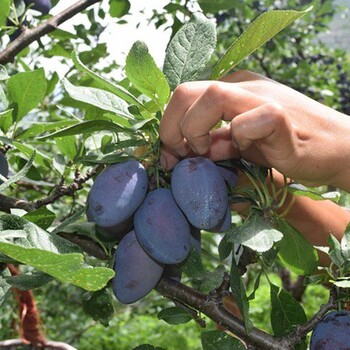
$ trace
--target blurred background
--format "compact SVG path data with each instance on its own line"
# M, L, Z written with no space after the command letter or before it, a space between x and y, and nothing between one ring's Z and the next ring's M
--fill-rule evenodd
M144 40L157 63L161 68L168 41L195 11L202 11L217 24L218 38L217 49L212 59L213 64L220 58L230 45L258 15L266 11L280 9L290 9L301 10L313 5L314 9L300 20L292 24L239 65L238 69L248 69L266 75L338 110L350 115L350 58L349 53L350 24L349 20L350 0L285 0L271 1L267 0L227 1L217 2L228 5L222 9L203 0L200 5L194 0L130 0L130 11L120 19L111 17L106 11L107 4L97 5L67 22L60 28L72 34L51 34L34 45L30 55L23 54L20 64L33 68L42 65L51 72L78 78L69 57L75 46L80 48L82 61L97 73L117 82L124 78L123 70L126 54L135 40ZM45 286L34 290L45 333L49 339L66 342L81 350L104 349L130 350L140 344L147 343L170 350L187 349L200 350L200 327L193 321L185 325L173 327L157 319L157 312L170 302L154 293L134 305L123 306L115 301L115 315L107 328L85 315L82 308L83 291L73 286L51 282ZM251 319L255 326L270 331L269 318L269 288L263 282L250 306ZM1 306L0 321L0 339L17 338L18 315L15 302L11 296L9 301ZM328 291L321 286L309 285L301 298L308 316L312 315L328 297ZM210 234L203 233L202 238L203 260L210 270L214 266L211 256L217 255L217 240ZM60 0L49 14L56 14L71 4L72 0ZM246 276L248 291L253 289L254 273L253 269ZM270 278L277 285L281 284L280 271L272 271ZM6 46L9 40L6 31L1 31L2 48ZM41 18L34 16L28 18L31 26L35 26ZM349 206L348 196L343 196L341 204ZM60 94L59 88L52 98L59 100ZM208 327L214 329L215 325L208 321ZM292 275L290 280L295 281L297 277Z

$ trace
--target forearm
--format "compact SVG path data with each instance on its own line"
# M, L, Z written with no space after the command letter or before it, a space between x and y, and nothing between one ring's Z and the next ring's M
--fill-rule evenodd
M328 200L316 201L304 196L296 196L288 193L284 206L279 209L278 213L283 213L288 209L284 218L293 226L312 244L316 246L328 246L327 239L331 232L340 241L347 225L350 221L350 212L333 202ZM274 170L274 182L277 189L284 185L283 175ZM235 204L232 209L242 213L246 212L249 209L246 204L239 205ZM324 266L329 265L329 258L323 253L319 252L320 264ZM238 186L250 186L249 181L241 174L238 179Z
M313 200L305 196L295 196L291 194L288 194L284 207L281 208L281 212L288 207L288 211L284 218L301 233L309 242L315 246L328 246L327 239L330 233L335 236L340 241L347 225L350 221L350 212L344 208L329 200L323 200L319 201ZM329 265L329 259L324 253L319 253L320 261L320 265ZM277 182L277 186L283 186L283 178L281 174L275 172L275 181Z

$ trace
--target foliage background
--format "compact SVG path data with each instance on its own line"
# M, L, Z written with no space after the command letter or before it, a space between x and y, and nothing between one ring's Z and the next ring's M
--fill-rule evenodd
M263 11L275 9L301 9L313 4L314 11L297 23L293 24L240 64L239 68L252 70L284 83L309 96L350 115L350 83L349 54L342 49L329 47L319 40L320 34L326 32L334 14L344 11L332 1L323 0L261 1L237 1L233 9L211 14L218 24L218 57L222 55L234 38L239 36L247 25ZM139 303L126 307L114 302L115 315L108 329L92 320L82 310L83 291L75 287L54 282L34 291L39 306L45 332L49 338L70 343L80 349L130 349L142 343L148 343L168 349L200 349L200 329L193 321L183 326L172 327L156 319L157 312L169 303L154 293ZM86 11L86 15L93 25L87 29L81 24L75 24L76 35L57 31L22 53L17 65L8 66L10 73L40 66L39 57L56 57L60 65L72 67L71 54L74 48L78 48L82 61L96 72L112 78L120 75L115 72L121 69L120 62L114 62L110 57L106 60L107 53L105 44L101 44L99 39L105 29L98 19L114 20L100 8ZM47 152L55 155L54 169L44 169L33 167L27 175L29 180L41 181L49 188L60 181L61 176L73 179L75 170L72 161L86 147L92 152L102 144L106 144L111 136L107 133L99 137L94 136L86 141L68 137L61 143L46 145ZM81 116L83 112L87 118L97 112L92 106L71 100L59 84L56 73L50 73L49 86L44 99L37 109L25 117L28 122L62 121L67 115ZM170 26L174 34L189 17L191 10L197 6L194 1L169 1L162 11L155 11L149 20L160 29ZM270 306L268 286L262 282L255 299L251 303L251 320L258 327L271 332L268 315ZM14 300L10 297L8 302L3 305L0 317L0 339L16 337L18 317ZM328 291L321 286L308 286L302 301L309 317L328 299ZM86 204L80 198L86 197L87 190L82 190L83 195L76 198L67 198L51 206L61 219ZM74 85L97 86L90 78L82 75L74 69L70 69L66 75ZM27 200L34 200L41 192L20 186L11 189L11 196L23 197L24 190ZM24 165L26 160L18 156L18 149L9 153L12 168L19 171ZM210 249L215 249L216 241L204 236L204 243ZM270 278L278 285L282 284L276 270L271 272ZM44 147L34 136L30 144ZM27 128L24 122L16 132L20 133ZM346 205L350 202L344 193L342 203ZM3 45L6 45L7 35L3 32ZM3 130L5 121L2 117L0 122ZM32 18L32 26L40 20ZM74 153L65 147L68 142ZM215 329L215 324L209 323L209 328ZM124 80L125 87L130 86ZM247 277L247 286L251 287Z

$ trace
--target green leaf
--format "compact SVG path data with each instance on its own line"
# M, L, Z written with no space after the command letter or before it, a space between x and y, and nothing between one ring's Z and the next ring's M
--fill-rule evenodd
M43 99L46 93L47 89L47 83L45 77L45 71L41 68L34 71L25 72L14 75L8 80L7 85L7 91L9 100L13 105L15 109L14 112L14 116L16 121L20 120L29 112L36 107Z
M51 163L51 158L49 157L45 154L41 152L29 145L15 141L11 144L23 154L28 157L32 158L34 155L34 162L41 166L45 168L49 167Z
M292 331L295 327L304 323L307 321L307 318L304 310L300 304L289 294L285 290L274 285L270 283L271 297L271 323L273 331L275 336L281 337L287 334Z
M44 206L40 208L28 213L23 216L23 218L35 224L40 227L40 228L45 229L49 228L56 217L56 215L51 211Z
M11 77L8 74L6 69L5 66L1 65L0 66L0 81L3 81L8 79ZM1 4L0 6L0 14L1 12ZM2 3L6 3L7 0L4 0L6 1Z
M120 18L127 14L129 12L130 8L130 2L127 0L109 0L109 13L111 17Z
M27 264L32 266L39 270L52 276L64 283L71 283L86 290L95 291L103 288L114 275L114 271L110 269L102 267L83 267L84 261L84 255L77 253L59 254L35 248L25 248L15 244L0 241L0 251L4 254L24 264Z
M23 274L16 276L7 277L6 280L11 286L21 290L30 290L42 287L43 286L55 279L51 276L39 271L36 271L30 274Z
M203 15L198 13L192 16L189 22L182 27L175 35L167 47L163 70L166 77L172 90L174 90L177 86L183 82L196 80L200 75L209 61L216 46L216 31L215 26L212 21L208 19Z
M47 132L58 129L61 129L65 127L74 125L79 123L79 121L75 120L63 120L57 122L47 123L43 122L38 124L32 124L31 126L16 137L17 140L25 140L29 138L32 138L36 136L45 132Z
M233 249L233 243L229 241L229 234L226 234L222 239L219 244L218 249L219 254L220 258L221 261L225 260L231 253Z
M161 111L168 101L170 96L170 89L167 81L161 70L158 68L148 50L146 44L140 41L136 41L133 45L127 56L125 70L128 78L137 89L157 103Z
M345 279L334 281L331 280L330 282L334 284L336 286L340 288L350 288L350 278L346 278L348 279Z
M119 97L131 105L135 105L141 110L147 111L147 108L131 94L128 90L121 86L112 83L99 76L83 64L78 55L79 52L73 51L72 55L72 59L75 65L78 70L85 73L97 82L107 90L112 93Z
M12 240L17 244L24 247L32 248L36 248L62 254L65 253L80 252L81 250L75 245L59 237L52 233L47 232L36 225L28 221L23 217L19 217L15 215L5 214L0 216L0 232L11 230L16 231L22 231L26 233L25 237L21 234L18 239Z
M8 269L7 268L1 271L0 272L0 307L1 307L11 289L11 285L8 283L6 279L11 275ZM1 269L1 264L0 267Z
M27 173L30 169L33 163L33 161L35 157L35 152L34 152L31 157L28 161L26 165L18 172L16 174L0 185L0 193L10 186L12 184L23 178Z
M196 249L192 246L191 245L191 249L189 255L185 261L184 262L180 264L181 269L188 277L199 278L205 273L205 269L202 262L201 257L201 256Z
M210 0L198 0L198 3L204 13L209 13L214 14L220 11L223 11L228 10L233 8L237 5L237 1L235 0L218 0L214 1Z
M280 11L271 11L261 14L257 19L253 21L241 36L231 45L226 53L219 61L214 68L211 77L212 80L216 80L220 78L224 75L257 49L294 21L303 16L313 8L311 7L304 11L296 11L292 10Z
M201 339L203 350L245 350L246 348L242 342L238 339L233 337L225 332L218 330L214 330L201 333Z
M327 241L330 247L329 252L330 253L328 253L334 264L339 267L342 267L346 260L343 255L342 250L341 244L339 242L331 233L328 237Z
M74 136L64 136L66 137L56 138L58 137L55 138L56 144L60 152L67 157L71 161L73 161L78 152Z
M302 275L310 275L314 273L318 265L318 255L316 250L304 237L301 233L284 220L280 219L278 222L278 228L283 234L283 239L278 244L278 256L282 264L297 274Z
M233 257L232 261L230 275L230 284L233 296L234 296L244 321L247 333L249 333L253 326L249 318L249 301L247 297L245 288L237 267L235 259Z
M66 219L51 232L51 235L56 234L59 232L62 232L67 226L76 222L82 215L86 213L86 209L85 207L78 210L78 211L71 216Z
M62 81L66 90L70 97L75 100L83 102L94 106L104 110L112 112L127 119L134 119L133 115L128 111L128 106L126 102L117 96L107 91L91 87L75 86L68 81L65 77Z
M348 224L345 230L345 232L341 240L341 246L342 256L347 260L349 260L350 258L350 224Z
M1 0L0 3L0 26L5 26L6 24L6 20L10 13L10 0Z
M322 194L317 193L304 186L300 184L292 184L287 187L288 191L294 195L302 196L306 196L314 200L324 200L326 199L331 200L336 203L338 203L340 199L341 195L340 192L335 191Z
M12 125L13 120L12 117L13 109L11 109L1 112L0 113L0 129L6 134Z
M227 270L221 265L220 265L215 268L215 270L206 272L202 274L201 278L196 278L192 281L192 285L201 292L204 293L208 293L219 287L222 283L223 282L224 274Z
M243 225L233 228L227 235L227 241L232 243L241 244L250 248L260 253L265 252L271 249L274 243L279 241L283 238L283 234L275 228L257 212L253 212L251 216Z
M178 307L171 307L163 309L157 315L158 319L163 320L167 323L172 325L176 325L188 323L192 318L186 311Z
M64 137L73 135L86 134L90 134L94 132L101 131L106 130L104 131L119 132L124 130L121 127L112 122L105 120L90 120L92 121L87 121L79 123L57 131L52 133L38 138L39 140L43 140L60 137Z
M112 318L114 314L113 300L108 290L105 288L90 294L85 294L83 298L83 304L82 302L84 312L90 316L91 316L93 320L98 321L106 327L109 325L109 322Z
M130 157L125 154L121 153L112 153L107 155L99 154L95 154L78 157L77 158L76 156L75 163L82 163L87 165L102 164L111 164L124 162L130 159Z
M102 267L97 267L93 268L84 264L84 255L74 252L81 251L78 247L67 241L52 233L48 233L34 224L14 215L5 214L0 217L0 232L6 230L24 230L27 234L26 238L4 239L0 239L0 252L13 259L24 264L30 265L38 270L50 275L65 283L71 283L87 290L94 291L102 289L114 275L114 271L110 269Z

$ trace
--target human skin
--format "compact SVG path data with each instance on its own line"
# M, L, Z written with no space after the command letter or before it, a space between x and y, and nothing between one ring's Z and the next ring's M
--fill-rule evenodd
M308 186L330 185L350 192L350 117L313 100L290 88L272 80L248 71L239 71L218 82L206 81L184 83L176 89L164 113L160 127L160 136L163 143L161 162L166 169L171 170L179 159L195 154L207 156L214 161L243 158L256 164L276 169L274 179L278 187L283 185L283 174L287 177ZM340 240L350 218L350 213L343 208L329 201L315 201L308 198L288 195L286 206L293 201L285 218L295 227L314 245L325 246L330 232ZM212 129L220 120L226 120L226 125L217 129ZM327 264L327 259L321 255L321 264Z
M191 151L200 155L205 155L215 161L225 159L242 158L260 165L274 168L287 177L309 186L330 185L350 191L350 140L350 121L349 117L309 98L302 94L284 85L251 72L241 71L232 74L219 82L209 81L191 82L180 85L175 91L164 113L160 127L160 136L164 146L161 161L166 168L171 169L181 157L186 157ZM228 122L225 126L212 130L221 119Z

